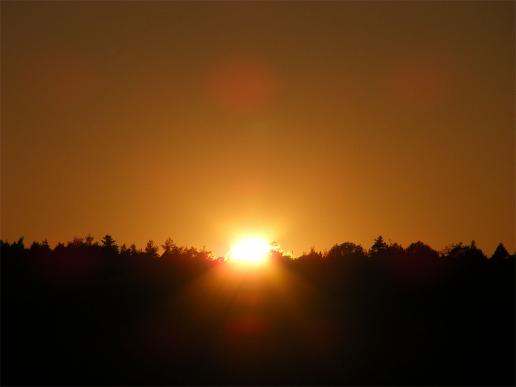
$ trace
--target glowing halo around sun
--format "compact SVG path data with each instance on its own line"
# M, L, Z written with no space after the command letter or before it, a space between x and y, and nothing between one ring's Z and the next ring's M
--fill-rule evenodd
M231 248L228 254L228 258L231 263L250 265L261 265L267 262L271 248L271 244L266 239L258 237L244 237L236 242Z

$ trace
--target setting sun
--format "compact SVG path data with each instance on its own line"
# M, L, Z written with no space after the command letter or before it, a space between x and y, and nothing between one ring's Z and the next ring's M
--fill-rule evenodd
M264 239L259 237L247 237L241 239L233 245L228 255L231 262L256 265L264 264L271 249L270 243Z

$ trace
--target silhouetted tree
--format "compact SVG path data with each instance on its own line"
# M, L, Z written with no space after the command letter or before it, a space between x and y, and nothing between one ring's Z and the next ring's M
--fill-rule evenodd
M376 257L380 256L386 252L389 246L388 245L384 240L383 236L380 235L375 239L373 244L370 249L369 254L372 257Z
M155 258L158 256L158 252L159 248L158 247L153 240L149 240L146 245L145 249L145 253L148 257Z
M48 244L48 241L44 240L44 241L40 243L36 241L35 241L32 243L30 248L31 252L37 253L38 254L42 252L49 252L50 250L50 248Z
M15 250L20 250L18 251L24 250L24 237L20 237L17 241L12 243L11 248L13 248Z
M439 256L438 252L422 242L418 241L409 245L406 250L405 250L407 254L415 259L426 260L438 260Z
M491 258L494 261L507 259L509 257L509 253L505 247L502 243L499 243L496 248Z
M323 252L316 251L314 247L311 247L310 251L307 253L302 254L301 256L297 258L299 261L312 262L317 262L322 261L323 256Z
M78 237L74 237L72 241L68 243L68 247L73 248L79 248L83 247L84 243L84 242L83 238Z
M102 246L107 252L112 253L118 253L118 246L115 241L112 237L111 235L106 234L102 240L101 239L102 245Z
M86 246L92 246L94 241L94 237L89 234L85 237L85 242Z
M270 258L272 262L277 263L283 264L289 262L292 258L288 255L283 253L278 247L274 248L270 251Z
M164 254L168 254L171 253L175 246L174 242L169 236L162 245L163 251L164 249Z
M362 246L350 242L346 242L341 244L337 244L330 249L327 254L326 257L331 259L336 258L362 258L366 255L362 247Z
M131 244L129 248L130 252L130 255L133 256L137 256L141 251L138 249L137 248L135 244L133 244L135 243Z
M125 243L120 247L120 255L124 257L127 257L131 255L131 250L127 247Z

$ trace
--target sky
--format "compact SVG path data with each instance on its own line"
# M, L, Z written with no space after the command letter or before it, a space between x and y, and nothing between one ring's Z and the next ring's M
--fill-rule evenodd
M169 236L179 244L207 248L219 256L227 252L234 240L246 234L261 235L278 242L284 250L299 254L312 248L323 249L347 240L369 247L378 235L404 246L419 239L440 250L450 243L475 241L489 256L499 241L515 251L515 2L149 2L1 2L1 238L13 241L23 235L27 241L48 239L51 244L90 234L98 238L110 233L119 243L143 245L150 239L160 243Z

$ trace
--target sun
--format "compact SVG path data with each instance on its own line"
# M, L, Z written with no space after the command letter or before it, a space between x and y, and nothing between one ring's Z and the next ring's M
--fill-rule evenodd
M229 251L228 257L231 262L242 264L255 265L260 265L266 262L271 249L271 246L269 242L263 238L259 237L245 237L236 242Z

